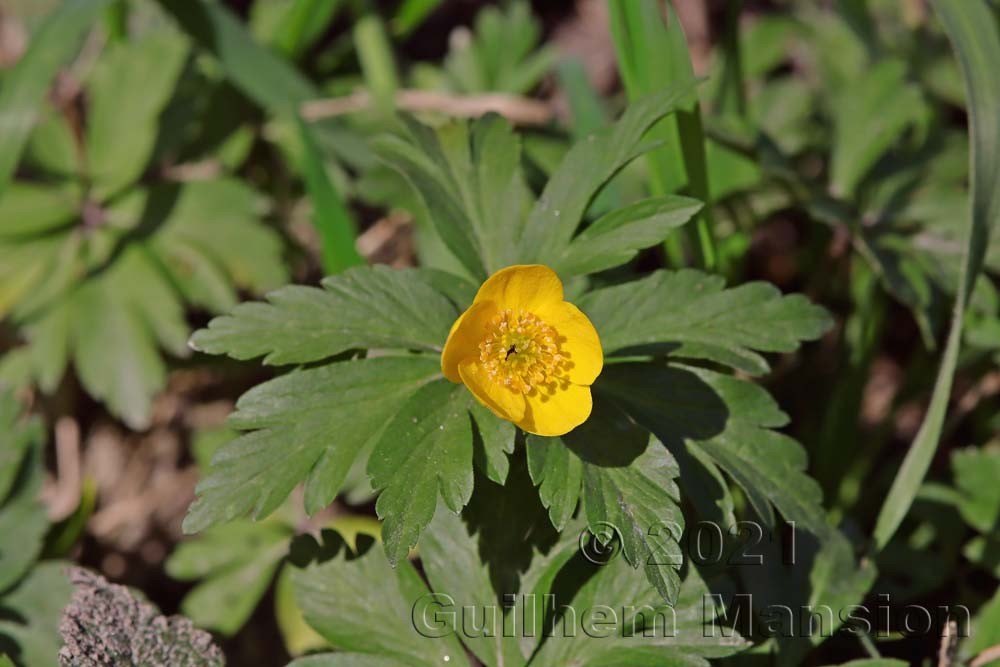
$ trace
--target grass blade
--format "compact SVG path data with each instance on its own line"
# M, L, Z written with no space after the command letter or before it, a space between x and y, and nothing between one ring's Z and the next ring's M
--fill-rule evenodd
M355 247L356 230L355 223L327 174L320 150L310 127L299 117L297 121L299 135L302 147L302 162L301 169L307 189L314 207L313 220L321 240L321 258L324 271L328 274L340 272L350 267L365 263Z
M683 29L670 3L666 3L667 21L665 26L656 0L637 0L630 2L608 1L612 30L621 75L630 101L678 82L693 79L693 70ZM711 230L710 203L704 135L699 104L696 93L690 98L676 114L661 121L650 132L651 138L665 142L662 147L649 153L652 192L657 195L670 194L683 189L706 204L695 225L696 236L692 243L700 250L701 265L713 269L717 259ZM668 242L666 250L674 265L682 264L679 249Z
M982 265L990 232L1000 218L1000 80L995 73L996 63L1000 62L1000 38L993 15L983 0L933 0L933 5L957 54L965 83L970 127L971 221L949 335L927 414L880 511L874 533L876 548L881 549L888 543L906 515L925 476L937 447L945 417L958 358L965 308Z
M51 15L32 38L28 49L21 59L5 77L0 93L0 196L4 192L14 172L51 82L57 71L76 51L81 36L97 19L110 0L67 0Z

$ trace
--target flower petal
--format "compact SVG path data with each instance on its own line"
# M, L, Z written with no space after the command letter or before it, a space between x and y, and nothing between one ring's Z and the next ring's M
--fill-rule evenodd
M459 317L452 326L441 356L442 371L446 378L453 382L458 383L462 381L458 370L459 364L468 359L473 358L478 359L479 351L478 345L486 335L486 326L496 313L497 309L495 303L486 301L474 304Z
M568 357L571 365L567 373L569 380L575 384L588 385L593 383L603 368L603 353L599 337L593 325L584 313L571 303L563 301L556 304L549 304L538 310L537 315L547 324L554 327L559 337L560 351Z
M527 408L523 419L514 422L525 431L541 436L556 436L563 435L586 421L592 411L592 400L590 387L568 383L562 387L544 388L526 395Z
M544 305L563 301L563 286L555 272L543 265L515 265L502 269L494 274L482 284L473 302L494 301L499 309L526 310L532 313Z
M472 393L481 403L503 419L517 423L524 417L526 409L525 404L525 396L493 381L482 368L477 361L465 361L459 365L459 372L462 380Z

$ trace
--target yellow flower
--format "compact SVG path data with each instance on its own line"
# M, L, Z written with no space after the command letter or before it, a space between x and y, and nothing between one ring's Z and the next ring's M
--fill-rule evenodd
M599 338L589 319L574 305L565 301L562 283L552 270L543 265L516 265L498 271L481 286L472 304L453 324L442 354L442 371L450 381L464 383L479 401L501 418L511 421L527 432L547 436L563 435L584 422L592 412L591 386L603 368L603 355Z

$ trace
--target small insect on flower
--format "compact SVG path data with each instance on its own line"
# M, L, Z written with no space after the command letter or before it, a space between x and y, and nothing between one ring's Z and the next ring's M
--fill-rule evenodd
M602 370L603 354L599 338L591 322L576 306L565 301L562 283L553 270L541 265L516 265L498 271L481 286L472 304L453 324L442 354L442 371L450 381L464 383L478 400L497 415L534 434L548 436L563 435L584 422L591 414L592 402L590 387Z

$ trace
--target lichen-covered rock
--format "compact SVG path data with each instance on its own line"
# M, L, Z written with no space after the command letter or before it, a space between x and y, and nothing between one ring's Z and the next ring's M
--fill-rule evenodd
M77 589L65 611L59 628L65 645L59 653L60 666L66 667L224 667L225 661L222 653L209 634L194 627L190 620L179 616L164 617L152 604L136 599L126 587L110 583L101 576L80 568L71 568L67 574Z

